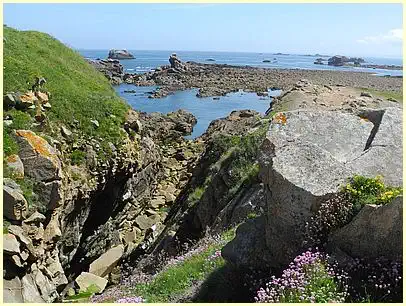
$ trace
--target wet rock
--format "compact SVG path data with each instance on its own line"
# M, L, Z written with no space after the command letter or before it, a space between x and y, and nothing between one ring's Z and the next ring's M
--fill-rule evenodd
M105 253L93 262L90 265L89 272L93 274L98 276L103 277L107 276L113 269L121 258L124 252L124 248L123 245L119 245L113 248L112 248Z
M97 293L102 293L105 288L107 284L108 280L98 276L91 273L86 272L82 272L75 280L75 281L78 285L81 291L87 291L89 287L96 286L99 288L99 289Z

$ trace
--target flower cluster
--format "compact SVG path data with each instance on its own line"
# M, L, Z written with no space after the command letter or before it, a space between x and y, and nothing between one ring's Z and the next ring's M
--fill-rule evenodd
M350 291L351 295L355 301L365 301L365 300L377 302L402 302L402 265L401 261L389 260L381 257L373 260L361 259L357 259L350 265L346 268L351 278L351 282Z
M350 199L354 206L355 210L360 210L364 204L369 204L384 205L390 203L392 199L402 193L402 188L398 188L386 186L384 184L381 176L377 176L374 178L369 178L358 175L355 175L351 180L342 190L349 195Z
M221 256L221 250L217 250L216 252L211 255L208 256L207 260L209 261L213 261L219 258L221 258L222 254Z
M115 301L115 303L142 303L146 301L141 297L137 296L135 297L127 297L121 298Z
M350 222L353 216L353 206L345 193L339 193L334 197L323 202L320 206L319 210L310 218L309 222L306 222L305 229L305 240L304 244L309 247L316 246L321 246L328 241L327 240L329 233L335 229L339 228Z
M342 272L335 271L327 262L328 256L324 255L317 251L313 252L309 250L298 256L294 260L283 272L280 278L272 276L271 281L266 284L265 288L261 288L257 293L255 298L256 302L344 302L348 294L347 293L348 288L346 284L347 276Z

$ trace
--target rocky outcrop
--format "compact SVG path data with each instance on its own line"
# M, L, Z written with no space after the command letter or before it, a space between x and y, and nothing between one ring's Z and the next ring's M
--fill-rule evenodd
M103 73L106 77L113 85L117 85L121 84L124 80L123 79L125 74L124 73L124 69L122 65L120 64L119 60L110 58L109 59L103 60L95 60L87 59L88 62L97 70Z
M304 238L304 224L318 208L321 202L335 194L350 176L357 174L369 176L383 175L386 183L401 186L402 174L398 162L402 160L401 151L396 149L393 143L402 143L397 129L401 127L401 122L397 116L402 116L402 109L381 109L384 114L380 119L372 116L374 111L363 110L367 113L371 113L370 120L366 120L365 117L339 111L300 110L278 113L274 116L266 139L263 144L261 152L261 175L266 191L266 222L264 234L266 243L262 249L255 249L263 254L267 254L267 259L263 260L263 264L278 267L288 264L291 259L302 251ZM248 239L238 237L226 247L225 258L238 265L256 261L251 258L244 259L230 251L249 248L240 244ZM381 159L363 157L373 151L374 144L386 153L380 153ZM360 216L363 220L377 219L369 214L372 208L366 208ZM391 126L394 133L381 138L379 134L391 133L384 126ZM395 218L400 214L388 208L394 215L390 218ZM381 158L386 154L392 158ZM391 234L387 230L382 236ZM368 213L368 218L362 215Z
M6 219L17 221L21 221L26 218L26 216L28 209L28 204L22 193L21 189L19 187L14 181L10 180L9 182L5 182L5 184L3 187L3 214Z
M361 58L357 58L353 57L349 58L345 56L336 55L328 59L328 65L337 66L342 66L348 63L352 63L351 62L357 65L358 65L361 63L365 62L365 60Z
M55 149L43 138L28 130L17 130L15 133L17 142L19 145L19 156L24 166L25 175L36 182L34 189L38 192L39 200L45 205L47 210L52 210L61 204L63 195L62 196L61 183L62 175L61 162Z
M119 59L117 60L124 59L134 59L134 56L126 50L119 50L113 49L109 51L108 58L111 59Z
M172 70L169 71L171 72L179 72L187 69L184 63L177 57L176 53L173 53L169 58L170 65Z
M372 259L382 257L393 260L398 260L402 255L402 223L403 209L402 207L403 197L397 197L390 203L383 206L369 205L365 205L362 209L350 223L334 232L330 237L329 244L334 247L344 252L349 256L355 258Z

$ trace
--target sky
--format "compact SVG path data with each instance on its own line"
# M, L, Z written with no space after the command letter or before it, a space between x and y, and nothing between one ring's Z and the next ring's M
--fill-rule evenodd
M402 41L403 33L401 4L280 4L272 3L250 4L146 4L137 3L117 4L72 4L66 3L44 4L36 3L22 4L4 4L4 24L22 30L36 30L48 33L71 47L78 49L176 50L183 51L221 51L308 54L339 54L351 56L402 57Z

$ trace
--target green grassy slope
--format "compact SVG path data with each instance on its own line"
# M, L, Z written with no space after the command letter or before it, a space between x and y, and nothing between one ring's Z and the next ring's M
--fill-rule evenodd
M126 111L129 107L124 101L119 98L105 77L90 65L77 53L49 35L33 31L20 31L4 26L4 92L24 92L30 89L36 76L43 77L48 81L42 90L51 92L50 102L53 108L46 112L50 121L55 126L72 123L75 119L79 121L79 130L85 136L98 136L104 140L118 144L121 138L120 126L123 124ZM91 119L96 119L101 125L97 128L91 123ZM19 111L13 110L15 116ZM6 134L10 128L5 129Z

